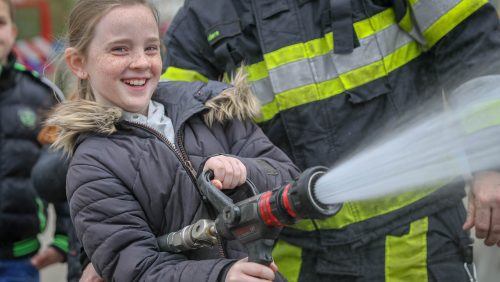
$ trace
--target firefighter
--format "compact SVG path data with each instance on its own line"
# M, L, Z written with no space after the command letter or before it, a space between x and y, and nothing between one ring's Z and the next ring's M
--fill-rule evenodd
M301 169L317 165L331 166L360 148L374 136L420 106L444 92L449 96L456 87L473 77L496 72L498 68L484 68L499 62L500 33L496 10L485 0L289 0L234 1L224 0L190 0L176 15L165 37L166 51L163 79L180 81L217 80L231 75L242 65L247 71L253 92L260 99L262 115L258 122L271 141L285 151ZM481 194L481 200L471 200L468 219L462 201L465 194L463 181L451 180L448 184L436 183L418 191L371 201L346 203L337 215L326 220L304 221L283 231L274 251L275 261L290 281L465 281L473 276L469 229L475 225L477 238L485 239L487 245L499 245L500 210L499 192L494 183L500 178L500 172L491 171L487 175L478 173L473 182L473 195Z

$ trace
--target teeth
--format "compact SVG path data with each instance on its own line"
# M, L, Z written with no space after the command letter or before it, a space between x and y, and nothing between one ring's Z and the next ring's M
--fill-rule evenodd
M133 86L141 86L145 84L146 83L146 79L134 79L130 80L124 80L125 83Z

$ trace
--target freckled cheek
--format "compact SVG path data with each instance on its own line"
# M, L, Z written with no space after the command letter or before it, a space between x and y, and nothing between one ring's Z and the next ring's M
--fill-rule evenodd
M152 64L151 62L152 68L154 73L158 75L161 75L162 63L162 61L160 57L159 57L156 59L152 60Z
M100 66L99 69L100 69L100 73L109 75L118 74L122 73L126 68L127 67L127 63L122 60L114 58L112 59L97 59L96 61L96 65Z

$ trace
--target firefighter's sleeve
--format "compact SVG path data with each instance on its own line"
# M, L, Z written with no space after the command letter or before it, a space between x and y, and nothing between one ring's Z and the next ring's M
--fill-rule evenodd
M166 49L166 53L163 62L165 68L162 78L163 80L184 81L190 82L195 81L201 81L206 82L209 80L218 80L224 71L216 66L215 57L203 33L203 29L190 13L193 13L187 8L181 8L174 19L168 31L164 37L164 42Z
M472 172L491 170L500 171L500 88L498 82L500 78L500 32L498 16L496 11L490 3L484 3L439 41L433 47L436 58L436 71L453 108L459 129L463 132L463 147ZM485 1L461 1L460 3L474 3L478 5Z
M433 46L430 50L436 59L434 65L435 71L439 78L441 85L444 85L446 93L451 93L456 88L474 78L492 74L500 74L500 33L498 16L493 6L489 3L485 3L478 8L474 6L475 12L462 21L457 22L457 26L448 33ZM460 1L463 2L480 3L485 1Z
M498 83L500 80L500 75L490 75L472 79L455 90L450 100L453 116L456 120L456 125L462 139L460 144L463 148L463 152L468 162L469 170L473 173L481 171L491 170L500 171L500 88Z

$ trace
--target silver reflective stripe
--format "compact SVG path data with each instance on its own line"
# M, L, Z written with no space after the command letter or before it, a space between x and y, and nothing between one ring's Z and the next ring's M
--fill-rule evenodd
M333 53L332 53L327 54L329 55L316 57L311 59L311 63L313 67L315 79L319 82L326 81L333 77L338 77L338 72L334 63L334 57Z
M291 89L310 84L315 83L311 66L308 59L301 60L286 64L282 66L269 70L269 75L274 93L279 93Z
M269 103L273 101L274 97L271 84L269 77L264 78L259 80L253 81L251 83L252 94L257 97L261 105Z
M418 28L422 33L426 30L441 17L453 8L463 0L420 0L411 7L413 11L414 16L413 18L418 26Z
M308 59L304 59L283 65L268 71L271 82L273 93L279 93L306 85L323 82L337 78L340 75L374 63L381 60L403 46L414 40L396 24L394 24L378 33L360 40L360 47L354 49L352 54L334 54L332 51L327 54Z
M359 47L354 49L353 53L345 55L341 54L334 54L333 51L321 56L299 60L269 70L269 76L260 80L252 82L255 94L263 104L274 101L271 92L277 94L303 86L328 81L337 78L341 75L376 62L381 60L402 47L416 40L420 44L426 42L421 34L440 18L456 6L462 0L420 0L411 7L416 23L410 34L401 29L397 23L395 23L375 34L361 39Z
M386 57L395 51L415 40L410 36L397 25L396 24L390 26L384 30L376 34L382 54L383 57Z

